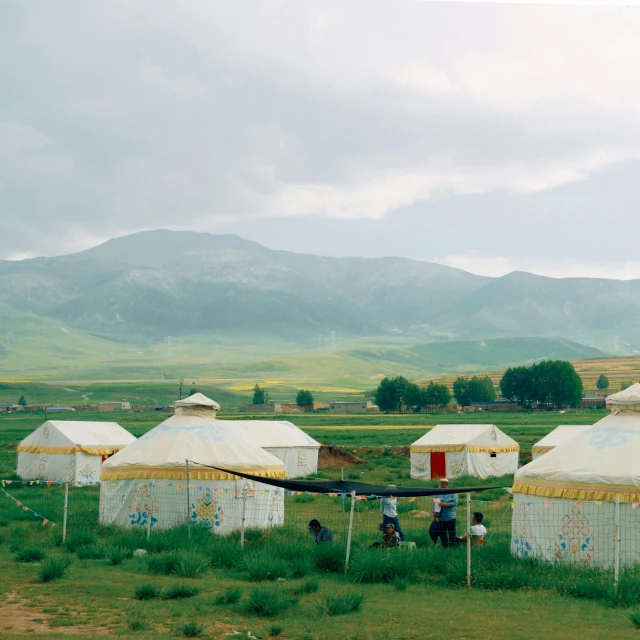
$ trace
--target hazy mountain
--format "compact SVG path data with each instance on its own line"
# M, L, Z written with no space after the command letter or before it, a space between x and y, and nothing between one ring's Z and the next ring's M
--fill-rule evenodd
M369 259L340 259L273 250L235 236L160 230L129 235L73 255L16 262L0 261L0 300L14 308L51 318L85 332L121 340L211 332L275 336L296 341L336 332L339 337L404 335L424 340L506 335L555 336L610 347L616 339L623 350L631 351L640 335L640 281L615 281L595 279L554 279L516 272L500 278L487 278L435 264L399 258Z

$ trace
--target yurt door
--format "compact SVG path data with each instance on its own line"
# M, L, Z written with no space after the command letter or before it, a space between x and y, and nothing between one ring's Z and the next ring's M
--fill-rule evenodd
M431 479L436 479L446 477L446 457L444 452L431 452Z

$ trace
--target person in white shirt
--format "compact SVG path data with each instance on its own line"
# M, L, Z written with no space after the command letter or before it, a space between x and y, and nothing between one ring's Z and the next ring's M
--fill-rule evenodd
M472 544L476 544L480 545L484 543L484 536L486 535L487 531L486 527L482 524L483 518L483 514L480 512L474 512L472 516L472 525L470 529L471 540ZM466 533L464 536L459 537L459 541L464 541L468 538Z
M397 508L397 498L391 495L382 498L381 502L382 520L381 530L384 532L388 523L393 524L395 532L399 535L400 540L404 541L405 537L398 519ZM395 488L396 484L390 484L387 486Z

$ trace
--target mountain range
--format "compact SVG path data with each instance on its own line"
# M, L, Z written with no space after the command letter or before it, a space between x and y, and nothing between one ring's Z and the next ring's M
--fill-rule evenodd
M553 337L587 345L595 356L598 348L608 353L631 354L640 348L640 280L620 281L586 278L555 279L517 271L495 279L432 263L401 258L334 258L272 250L237 236L158 230L113 239L93 248L72 255L0 262L0 322L5 310L54 321L65 328L118 343L158 342L173 337L207 335L231 341L247 337L300 345L330 344L355 339L382 340L393 348L394 340L402 340L402 345L507 337Z

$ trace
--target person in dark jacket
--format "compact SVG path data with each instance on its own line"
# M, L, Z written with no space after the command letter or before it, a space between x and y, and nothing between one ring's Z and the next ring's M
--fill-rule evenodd
M316 543L326 543L333 544L334 542L333 533L327 526L322 526L318 520L314 519L309 522L309 530L313 537Z

